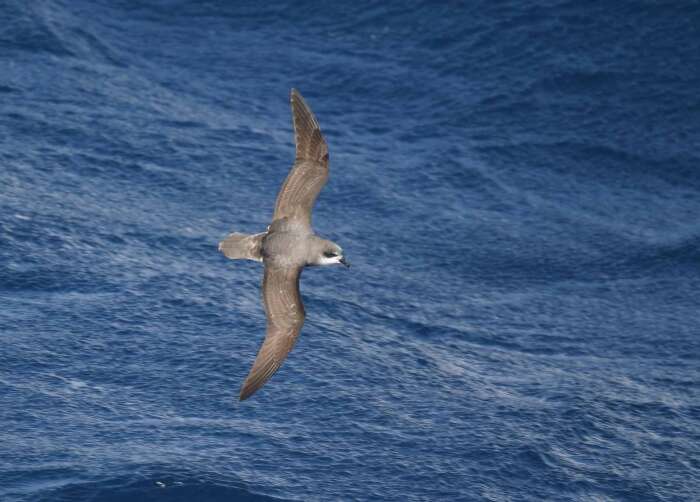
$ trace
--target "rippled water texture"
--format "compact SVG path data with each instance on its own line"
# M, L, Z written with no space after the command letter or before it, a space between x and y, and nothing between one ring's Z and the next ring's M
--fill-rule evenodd
M38 1L0 0L0 499L4 501L380 500L601 501L694 500L700 487L700 6L689 2L477 2L467 4L270 2L253 8L225 2ZM229 231L260 232L269 223L274 197L294 158L288 95L291 87L299 88L316 112L330 147L332 177L316 205L315 230L343 246L354 267L306 270L301 283L308 318L298 345L277 375L249 401L237 403L238 390L264 335L259 263L225 261L216 245Z

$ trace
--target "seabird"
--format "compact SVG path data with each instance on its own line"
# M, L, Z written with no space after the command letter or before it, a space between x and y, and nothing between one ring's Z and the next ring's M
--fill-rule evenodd
M304 323L305 311L299 292L299 281L302 269L307 266L342 264L349 268L349 263L345 260L342 248L333 242L316 236L311 225L311 213L318 194L327 181L329 173L329 161L328 148L314 114L296 89L292 89L290 97L296 148L295 162L277 196L272 221L266 232L252 235L233 233L219 243L219 250L229 259L247 259L262 262L264 266L262 294L267 320L266 336L250 371L241 388L239 400L245 400L262 387L279 368L293 347Z

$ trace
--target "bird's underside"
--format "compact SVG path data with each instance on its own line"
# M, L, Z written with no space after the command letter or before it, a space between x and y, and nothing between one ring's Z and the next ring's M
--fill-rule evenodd
M266 336L250 371L241 388L240 399L245 400L262 387L279 368L293 347L304 323L305 313L299 290L299 281L302 269L307 263L307 255L314 250L310 247L316 238L311 227L311 215L315 200L328 179L328 149L315 117L299 93L293 89L291 93L291 103L295 136L296 154L295 162L277 196L272 222L267 232L251 235L233 233L219 244L219 250L229 258L262 261L265 267L262 288L262 294L267 320Z

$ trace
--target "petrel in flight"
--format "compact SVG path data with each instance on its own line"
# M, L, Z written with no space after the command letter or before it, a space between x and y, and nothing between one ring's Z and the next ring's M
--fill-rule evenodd
M344 257L342 248L335 243L315 235L311 225L311 213L319 192L326 183L329 173L329 160L328 149L316 118L298 91L293 88L290 96L296 147L295 162L277 196L272 221L266 232L250 235L235 233L231 234L219 244L219 250L229 259L247 259L262 262L264 266L262 294L267 320L266 336L250 371L241 388L239 400L245 400L258 390L279 368L293 347L304 323L305 313L299 290L299 281L302 269L306 266L340 264L350 267Z

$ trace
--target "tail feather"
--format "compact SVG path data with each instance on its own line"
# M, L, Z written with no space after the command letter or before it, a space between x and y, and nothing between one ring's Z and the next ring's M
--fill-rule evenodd
M218 249L229 259L247 259L257 261L262 261L262 242L266 233L253 234L253 235L238 233L232 233L219 243Z

